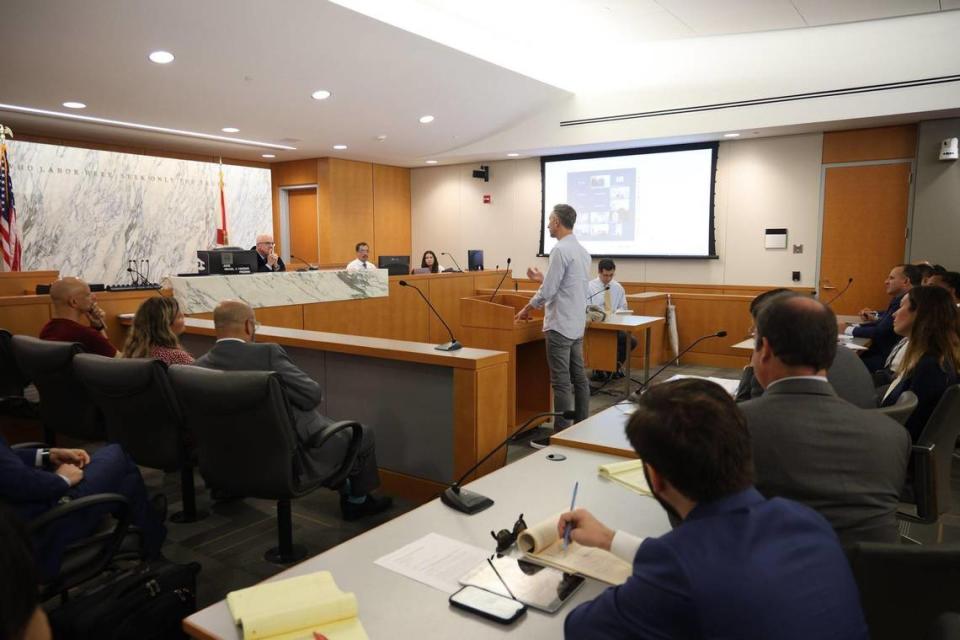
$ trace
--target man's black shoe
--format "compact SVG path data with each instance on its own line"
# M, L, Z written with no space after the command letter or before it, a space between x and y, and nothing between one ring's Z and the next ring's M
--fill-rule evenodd
M529 444L532 448L537 449L542 449L548 447L550 444L550 435L544 437L531 440Z
M341 495L340 501L341 513L344 520L351 521L384 512L392 506L393 502L392 497L386 496L376 497L369 493L363 503L355 504L348 501L346 496Z

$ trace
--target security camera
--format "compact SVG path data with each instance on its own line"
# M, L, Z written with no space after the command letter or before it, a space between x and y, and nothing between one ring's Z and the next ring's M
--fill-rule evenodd
M943 161L948 160L958 160L958 140L957 136L952 138L947 138L942 141L939 156L939 160Z
M481 179L485 182L489 182L489 166L485 165L481 165L480 170L474 170L472 173L472 177L477 179Z

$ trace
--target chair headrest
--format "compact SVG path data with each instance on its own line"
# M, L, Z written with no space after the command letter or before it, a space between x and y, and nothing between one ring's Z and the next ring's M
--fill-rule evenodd
M76 375L87 385L95 388L101 393L112 395L127 395L141 392L153 384L158 374L166 369L166 365L160 361L146 358L110 358L95 354L80 353L74 357L73 365Z

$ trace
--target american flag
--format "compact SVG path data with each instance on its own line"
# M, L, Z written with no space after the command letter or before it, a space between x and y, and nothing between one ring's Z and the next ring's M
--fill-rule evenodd
M220 218L216 233L216 243L222 245L229 245L227 226L224 187L224 178L222 160L219 165L219 184L220 206Z
M6 144L2 144L2 158L0 158L0 247L2 247L2 264L0 264L0 271L20 271L22 246L17 226L14 197Z

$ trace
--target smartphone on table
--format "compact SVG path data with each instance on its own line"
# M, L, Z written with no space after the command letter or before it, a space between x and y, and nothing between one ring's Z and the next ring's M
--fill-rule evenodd
M476 614L502 624L511 624L524 615L527 608L524 604L516 600L487 591L474 586L466 586L450 596L449 603L453 606Z

